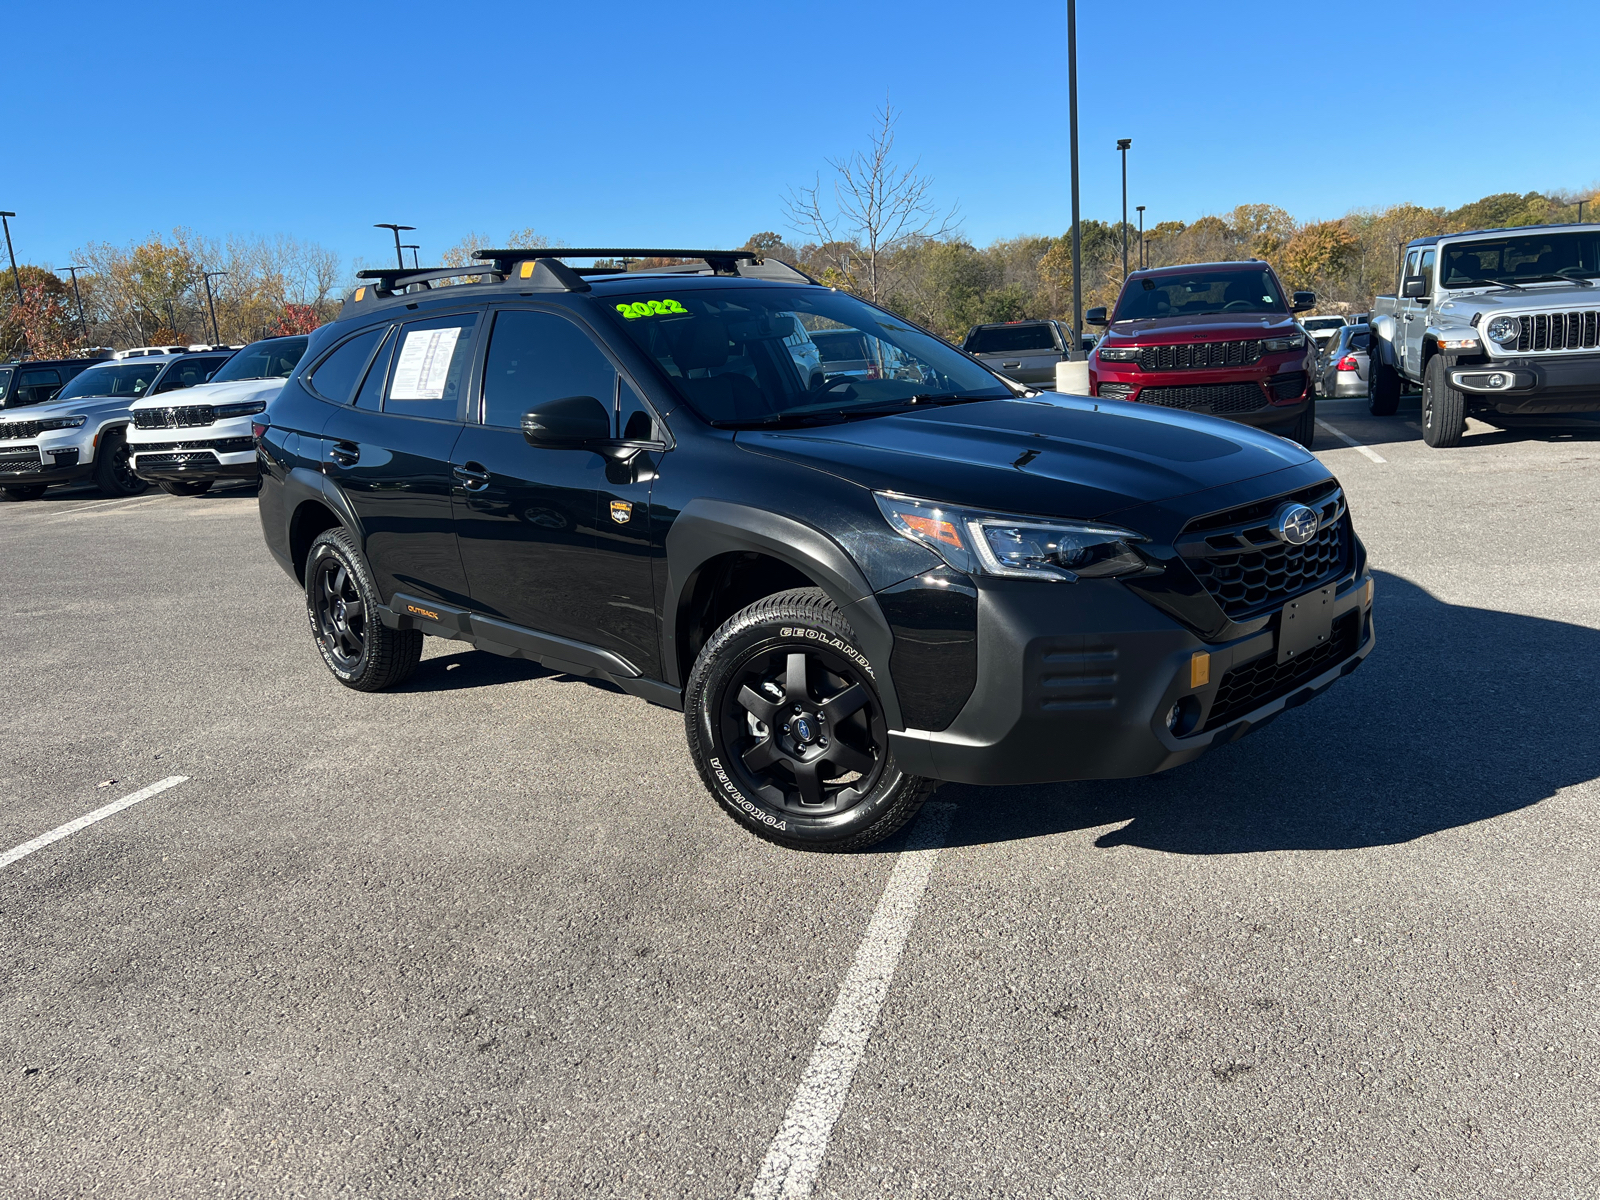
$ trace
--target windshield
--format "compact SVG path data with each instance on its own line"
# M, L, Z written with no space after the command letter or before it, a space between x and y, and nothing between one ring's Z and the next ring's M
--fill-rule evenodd
M84 371L62 389L56 396L57 401L84 397L108 396L134 398L143 394L168 361L143 359L111 366L94 367Z
M686 402L705 419L723 425L765 425L832 421L903 409L922 403L953 403L971 399L1009 398L1014 394L991 373L941 341L846 294L820 288L681 290L666 286L635 294L605 296L604 301L639 348L656 362Z
M253 343L238 352L211 378L210 382L218 383L252 379L287 378L306 351L308 338L304 336L292 336Z
M1556 281L1563 277L1592 278L1600 275L1600 233L1592 232L1522 235L1500 239L1446 245L1443 252L1442 285L1455 288L1473 286L1475 281L1503 282Z
M1189 275L1150 277L1128 283L1119 299L1113 321L1123 321L1184 316L1215 315L1225 313L1285 313L1286 307L1270 270L1254 268L1207 270Z
M1037 350L1055 350L1055 345L1049 325L1035 324L1031 325L1011 325L976 329L969 334L964 349L971 354L1001 354Z
M1309 330L1323 330L1327 329L1336 330L1343 327L1345 323L1342 318L1309 318L1301 322L1304 327Z

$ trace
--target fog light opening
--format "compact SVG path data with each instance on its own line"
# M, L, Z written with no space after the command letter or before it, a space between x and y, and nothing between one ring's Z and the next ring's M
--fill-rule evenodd
M1171 707L1166 715L1166 725L1170 732L1179 737L1185 736L1192 732L1199 722L1201 707L1199 698L1191 695L1182 697Z
M1492 373L1487 380L1487 385L1492 388L1502 388L1506 386L1507 382L1506 376L1501 373Z

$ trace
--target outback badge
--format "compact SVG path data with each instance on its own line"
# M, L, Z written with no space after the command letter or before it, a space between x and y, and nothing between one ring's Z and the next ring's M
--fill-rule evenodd
M610 517L616 524L627 524L631 520L632 503L627 501L613 499L610 503Z

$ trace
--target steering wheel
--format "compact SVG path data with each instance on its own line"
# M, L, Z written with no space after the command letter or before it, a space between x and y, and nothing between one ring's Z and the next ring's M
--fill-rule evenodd
M1253 302L1240 300L1237 300L1224 305L1223 311L1248 311L1254 308Z

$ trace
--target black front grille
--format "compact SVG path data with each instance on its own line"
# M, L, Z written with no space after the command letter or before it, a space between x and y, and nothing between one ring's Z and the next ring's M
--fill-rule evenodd
M1596 349L1600 344L1600 310L1523 314L1520 318L1522 328L1517 344L1517 351L1551 351Z
M1302 656L1278 664L1275 651L1236 666L1224 674L1219 684L1205 728L1213 729L1285 695L1359 649L1361 610L1347 613L1334 622L1331 636L1327 642Z
M1214 342L1167 346L1155 346L1142 349L1138 360L1140 368L1145 371L1231 367L1245 366L1258 362L1262 355L1260 340L1247 341Z
M37 447L0 448L0 473L9 472L37 472L41 466L40 454Z
M136 428L144 429L182 428L209 425L215 422L215 408L210 405L190 405L155 409L142 409L134 412L133 419Z
M1236 383L1182 387L1147 387L1141 390L1138 396L1139 401L1168 407L1215 414L1232 414L1256 411L1268 406L1267 396L1259 385L1252 383Z
M1307 385L1307 374L1302 371L1277 374L1267 379L1267 385L1274 399L1281 400L1295 399L1303 395Z
M215 467L220 465L215 455L209 452L191 452L183 453L139 455L136 461L137 469L141 471L196 467Z
M1345 572L1349 567L1351 534L1341 488L1331 480L1313 487L1192 521L1176 543L1186 564L1230 619L1241 620L1255 616ZM1269 526L1271 517L1285 501L1301 502L1319 511L1319 531L1304 545L1291 545L1279 540Z
M254 441L252 437L242 436L241 437L214 439L196 441L146 444L136 443L130 445L131 452L141 456L158 452L169 452L211 450L221 453L238 453L254 450Z
M43 421L16 421L0 423L0 440L13 440L37 437L43 432Z

